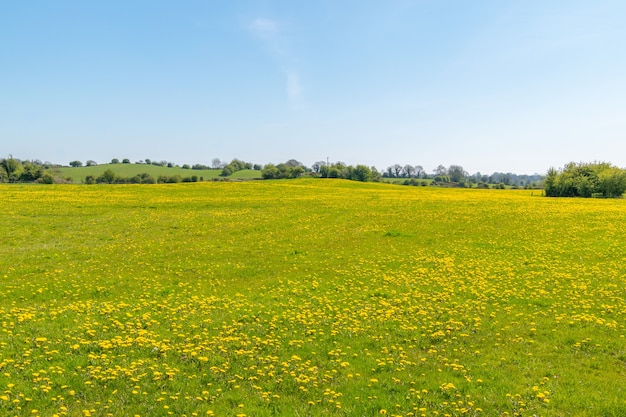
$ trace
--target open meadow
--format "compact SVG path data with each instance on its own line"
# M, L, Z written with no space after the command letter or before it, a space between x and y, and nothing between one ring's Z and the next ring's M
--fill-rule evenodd
M540 191L456 189L398 186L337 180L306 179L285 181L143 185L0 185L0 314L0 416L267 416L282 415L305 416L626 416L626 199L544 199Z

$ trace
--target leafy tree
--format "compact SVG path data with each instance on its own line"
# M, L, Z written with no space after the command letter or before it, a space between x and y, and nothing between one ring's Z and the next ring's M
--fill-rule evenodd
M273 164L269 163L264 166L264 167L262 171L262 175L263 179L274 179L279 178L280 174L280 172L276 166Z
M611 198L620 197L626 192L626 170L615 167L608 167L600 172L598 175L597 193L601 193L605 197Z
M23 169L20 174L19 181L32 182L38 180L43 174L43 169L41 165L35 164L29 162L23 163Z
M222 164L221 160L218 158L214 158L212 161L212 168L214 169L218 169L223 167Z
M220 175L226 177L224 176L229 176L233 174L236 170L234 168L231 164L227 164L229 165L224 166Z
M110 184L114 183L116 179L116 175L115 172L110 169L107 169L103 174L96 179L96 182L101 183L106 183Z
M92 160L87 160L86 162L86 166L96 166L98 165L96 161Z
M320 173L323 166L324 166L327 164L323 161L316 161L311 167L312 171L316 173Z
M450 178L450 181L455 182L461 182L465 180L466 175L468 175L464 170L462 166L456 165L451 165L447 170L447 174Z
M372 176L371 181L376 182L380 182L382 178L382 176L375 166L372 166L370 169L372 173Z
M414 168L414 170L416 178L421 178L425 173L424 168L420 165L416 165Z
M130 164L130 160L128 158L124 158L122 161L123 164Z
M80 167L84 164L80 161L76 160L74 161L72 161L68 164L72 167Z
M410 178L415 174L415 168L411 165L405 165L403 168L403 176Z
M447 169L445 166L441 165L439 165L433 172L435 176L442 176L447 175L448 170Z
M11 154L9 157L0 161L0 165L3 169L5 171L6 177L9 182L14 182L18 180L20 173L22 169L22 163L18 159L14 159Z
M37 181L38 183L45 184L53 184L54 182L54 178L50 173L46 172L45 171Z
M120 163L119 159L115 158L114 157L111 161L111 164L118 164Z
M301 177L306 171L304 167L302 166L296 166L292 168L292 177L295 178Z
M364 165L357 165L355 169L353 170L351 179L364 182L368 182L372 180L372 175L373 177L372 171L370 168Z
M402 171L403 167L399 164L395 164L390 168L392 168L393 174L395 178L400 178Z

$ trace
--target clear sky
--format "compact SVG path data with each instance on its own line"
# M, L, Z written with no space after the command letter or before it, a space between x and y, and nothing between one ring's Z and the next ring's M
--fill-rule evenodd
M561 167L569 161L607 161L626 168L626 2L622 0L476 0L388 0L244 1L78 0L0 1L0 155L68 164L72 160L107 162L113 158L146 159L208 164L216 157L226 161L237 158L256 163L278 163L294 158L307 165L327 159L384 168L395 163L421 165L430 173L437 165L461 165L471 173L514 172L520 174L545 173L550 166Z

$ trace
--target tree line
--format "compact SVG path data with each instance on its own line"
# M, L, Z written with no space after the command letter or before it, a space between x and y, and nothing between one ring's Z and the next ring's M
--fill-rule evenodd
M146 159L134 163L168 167L180 167L184 169L195 170L221 169L221 177L228 177L241 170L258 170L262 179L272 179L295 178L306 176L322 178L335 178L366 182L392 181L406 185L430 185L487 188L544 188L546 197L621 197L626 191L626 170L605 162L582 163L570 163L561 169L550 168L545 177L538 174L528 175L495 172L489 176L480 173L468 174L461 165L438 166L430 174L420 165L391 165L381 172L374 166L370 167L360 164L354 166L339 162L317 161L310 168L294 159L278 164L269 163L265 165L255 164L236 159L226 163L215 157L209 165L197 164L180 166L171 162ZM0 182L30 182L45 183L66 182L69 180L53 176L52 169L61 167L61 165L36 160L24 161L9 156L0 160ZM89 184L98 183L136 183L140 184L159 183L194 182L203 181L204 177L193 174L188 176L174 175L161 175L155 178L146 173L127 178L119 176L113 170L109 169L99 176L87 176L84 182ZM113 158L111 164L131 164L128 158L121 159ZM83 167L82 161L70 161L69 167ZM97 162L93 160L87 160L84 166L97 166Z
M601 197L608 198L621 197L626 191L626 169L622 169L606 162L582 163L575 163L573 162L566 165L562 169L558 170L554 168L549 169L544 182L545 191L545 195L551 197Z
M49 171L49 169L58 166L50 163L43 163L40 161L35 160L31 161L22 161L9 156L8 158L0 159L0 182L7 182L11 183L20 182L31 182L51 184L55 182L55 178Z

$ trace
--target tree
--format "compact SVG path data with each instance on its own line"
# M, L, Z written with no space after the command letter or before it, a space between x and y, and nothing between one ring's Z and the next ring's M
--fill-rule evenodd
M326 162L322 161L316 161L311 167L314 173L320 173L322 168L322 167L326 165Z
M423 167L420 165L416 165L414 168L414 170L416 178L421 178L425 172Z
M231 164L224 166L221 173L220 172L220 176L224 176L224 177L232 175L235 171L235 170Z
M76 161L72 161L68 164L72 167L81 167L83 165L81 161L75 160Z
M403 168L403 176L410 178L413 177L413 176L415 172L415 168L411 165L405 165Z
M41 165L35 164L28 162L23 163L23 169L19 176L19 180L27 182L33 182L39 179L43 174L43 169Z
M279 177L280 173L278 169L274 164L269 163L264 166L264 167L262 171L262 175L263 179L275 179Z
M382 176L375 166L373 166L369 169L371 169L372 175L371 181L376 182L380 182L382 178Z
M391 167L393 172L393 173L396 178L400 178L402 171L403 167L399 164L395 164Z
M116 178L116 174L111 169L107 169L103 174L96 179L96 182L101 183L106 183L111 184L115 182Z
M119 164L120 161L118 160L120 159L114 158L111 160L111 164Z
M351 179L358 181L367 182L371 181L372 179L372 170L368 167L364 165L357 165L355 169L353 170Z
M212 167L213 169L217 169L222 168L222 163L220 159L218 158L214 158L212 161Z
M96 166L98 165L96 161L92 160L87 160L86 162L86 166Z
M616 197L621 197L626 191L626 170L620 169L616 167L609 167L600 172L598 176L597 192L600 193L605 197L613 198Z
M285 164L293 167L302 166L304 165L300 162L294 159L289 159Z
M19 174L22 168L22 164L20 160L14 159L11 154L9 157L0 161L0 166L4 169L7 178L9 182L15 182L19 178Z
M439 165L433 172L435 176L443 176L447 175L448 170L447 169L445 166L441 165Z
M450 178L451 183L452 182L460 182L464 181L467 174L464 170L462 166L456 165L451 165L447 170L447 174Z
M130 164L130 160L128 158L124 158L122 161L123 164Z
M306 172L304 167L300 165L292 168L292 177L295 178L301 177L305 172Z

